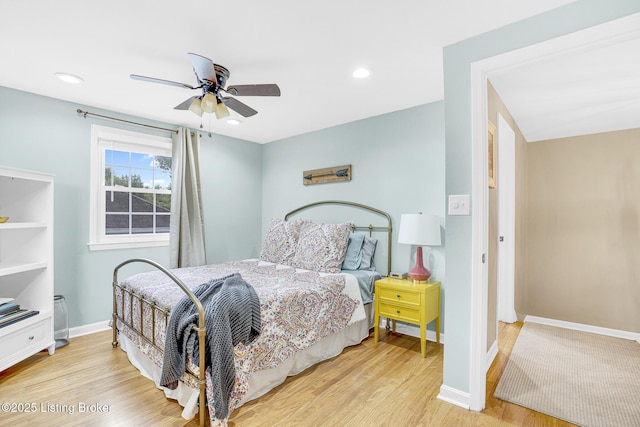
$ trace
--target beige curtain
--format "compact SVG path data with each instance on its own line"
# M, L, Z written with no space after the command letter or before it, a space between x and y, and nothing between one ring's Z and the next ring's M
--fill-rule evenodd
M199 135L185 128L180 128L173 138L172 169L172 195L170 229L170 260L171 268L204 265L206 261L203 218L200 185L199 158Z

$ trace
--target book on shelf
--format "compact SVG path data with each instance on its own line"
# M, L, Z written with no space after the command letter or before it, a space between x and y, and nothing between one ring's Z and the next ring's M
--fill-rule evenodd
M0 316L0 328L10 325L33 316L34 316L40 313L36 310L20 309L17 311Z
M3 304L7 303L11 303L15 301L15 299L14 298L6 297L0 297L0 305Z
M2 315L12 313L17 311L21 308L20 307L19 305L13 302L9 302L9 303L0 304L0 315Z

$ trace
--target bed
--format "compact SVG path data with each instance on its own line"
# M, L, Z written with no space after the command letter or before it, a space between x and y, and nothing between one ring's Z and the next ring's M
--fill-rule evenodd
M169 270L151 260L141 259L128 260L115 267L113 275L113 347L120 345L133 365L165 392L167 397L177 400L184 408L182 416L189 420L199 411L201 426L208 419L211 425L225 425L233 409L268 392L286 379L321 361L337 356L348 346L358 344L368 336L372 323L373 282L382 275L378 270L386 264L383 274L389 275L391 261L391 217L386 212L358 203L328 200L305 205L286 214L283 219L272 219L264 240L259 259L246 259L218 264ZM206 327L205 308L196 295L207 283L219 285L232 276L240 279L256 292L259 302L260 334L252 341L240 342L232 348L234 379L230 393L221 393L215 368L205 369L206 353L206 339L212 339L211 328ZM160 386L163 377L163 361L173 356L165 351L165 342L174 342L172 320L171 311L189 304L198 315L191 333L197 337L196 350L186 356L186 368L175 388ZM311 209L338 207L354 210L347 222L319 222L303 218L301 213ZM133 263L145 263L154 267L154 271L136 274L123 280L117 279L120 268ZM363 211L382 225L357 225Z

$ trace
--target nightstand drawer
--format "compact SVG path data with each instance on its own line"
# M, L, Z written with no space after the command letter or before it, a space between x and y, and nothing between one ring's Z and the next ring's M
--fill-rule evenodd
M383 317L414 323L420 323L420 310L386 303L380 302L379 307L380 312L379 315Z
M381 301L396 301L417 306L420 306L421 300L421 294L418 292L414 292L403 290L398 290L382 287L378 289L378 293Z

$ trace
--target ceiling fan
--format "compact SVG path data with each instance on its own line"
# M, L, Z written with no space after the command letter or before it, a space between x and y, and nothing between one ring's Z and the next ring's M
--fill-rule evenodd
M191 97L173 108L179 110L189 110L201 117L205 113L215 113L217 120L230 115L227 107L246 118L255 115L257 111L236 99L222 94L237 96L280 96L280 88L275 84L262 84L225 86L230 74L228 69L215 63L210 59L194 53L188 53L198 82L198 86L192 86L188 84L133 74L129 75L132 79L181 87L188 89L202 89L202 94Z

